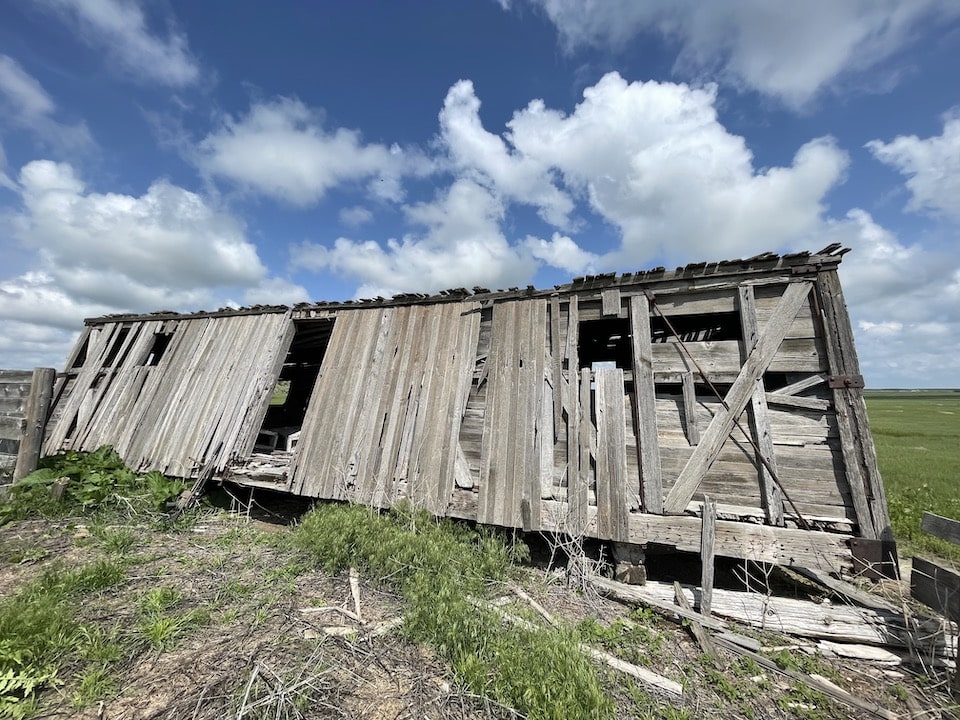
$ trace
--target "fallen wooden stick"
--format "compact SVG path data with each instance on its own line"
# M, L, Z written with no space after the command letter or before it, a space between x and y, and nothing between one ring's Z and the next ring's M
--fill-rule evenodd
M722 633L729 639L749 649L758 650L761 645L755 640L731 631L728 623L718 618L708 617L689 609L651 597L639 591L637 586L628 585L599 577L594 577L589 581L602 594L631 605L641 605L652 608L671 621L676 621L676 617L698 622L703 627Z
M598 660L623 673L635 678L650 690L675 699L682 699L682 685L648 669L622 660L610 654L591 647L583 643L578 643L580 651L592 658ZM528 630L539 630L537 626L526 620L506 612L502 609L488 602L467 598L471 603L478 607L482 607L499 615L505 621Z
M359 622L363 622L362 617L360 601L359 580L358 573L355 568L351 567L349 570L349 581L354 604L355 612Z
M718 655L715 647L704 628L698 620L691 620L690 628L693 635L703 652L716 658ZM687 600L679 583L674 581L675 595L675 599L678 605L684 609L689 611L693 611Z
M787 668L782 668L773 661L761 655L746 649L721 637L716 637L717 643L738 654L751 659L765 669L782 674L807 686L837 701L885 720L901 720L901 716L876 704L857 697L819 676L815 675L809 675Z

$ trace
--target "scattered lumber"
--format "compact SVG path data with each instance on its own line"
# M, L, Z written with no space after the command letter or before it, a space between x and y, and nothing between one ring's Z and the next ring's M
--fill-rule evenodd
M636 679L649 690L661 696L665 696L674 699L681 699L683 694L682 685L651 670L622 660L610 654L580 643L579 648L584 654ZM509 613L491 602L470 599L474 605L485 608L495 613L508 623L530 630L536 630L537 626L524 619ZM547 618L552 618L548 612L541 607Z
M709 636L698 620L691 620L690 628L692 633L698 644L703 652L715 657L717 656L716 649ZM679 583L679 582L674 582L675 599L678 605L688 611L693 611Z
M718 644L739 655L750 658L760 666L770 671L779 673L824 694L832 699L867 713L874 717L881 718L885 720L900 720L901 716L874 703L863 700L837 686L825 678L814 674L807 674L787 668L782 668L773 661L757 653L744 648L723 638L717 638Z

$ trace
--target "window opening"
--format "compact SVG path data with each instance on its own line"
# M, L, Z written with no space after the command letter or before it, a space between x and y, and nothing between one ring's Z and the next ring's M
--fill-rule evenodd
M91 337L88 334L79 349L76 356L71 364L70 369L77 369L82 368L86 360Z
M130 332L130 326L125 326L120 329L115 338L104 362L102 367L113 367Z
M680 339L685 342L736 340L742 340L742 328L738 312L714 313L670 316L669 320ZM664 319L656 315L651 315L651 337L653 343L674 342L676 338Z
M153 345L145 363L146 366L157 366L165 353L172 339L172 333L154 333Z
M578 336L578 352L580 368L616 367L627 370L632 369L632 347L630 333L629 320L618 318L606 318L580 322Z
M295 448L313 390L329 341L335 320L331 319L311 320L295 321L295 334L276 383L255 446L257 452L291 451Z

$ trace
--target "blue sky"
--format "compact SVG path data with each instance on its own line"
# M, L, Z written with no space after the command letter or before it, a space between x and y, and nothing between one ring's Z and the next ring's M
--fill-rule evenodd
M459 287L550 286L584 273L619 271L821 247L836 241L852 247L841 272L866 379L872 387L960 387L960 83L960 3L951 0L813 0L804 3L599 0L506 0L326 3L146 0L0 0L0 367L61 366L83 317L108 313L340 299Z

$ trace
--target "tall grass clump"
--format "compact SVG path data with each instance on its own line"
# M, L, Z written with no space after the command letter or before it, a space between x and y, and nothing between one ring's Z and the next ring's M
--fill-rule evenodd
M36 692L46 687L58 684L57 674L61 666L75 657L82 647L82 627L76 617L76 599L82 594L102 591L123 581L126 574L121 564L113 561L102 560L68 571L60 566L51 567L15 594L0 600L0 717L26 718L35 710Z
M475 602L484 597L490 583L506 579L511 561L522 551L508 546L488 532L471 530L448 520L438 520L404 506L382 513L358 506L321 505L306 515L294 535L294 544L314 557L325 570L338 573L351 566L400 591L406 603L404 630L411 639L430 644L450 664L457 678L473 692L515 709L533 720L543 719L612 718L614 707L603 691L596 671L579 649L577 638L569 631L507 627L496 613Z

